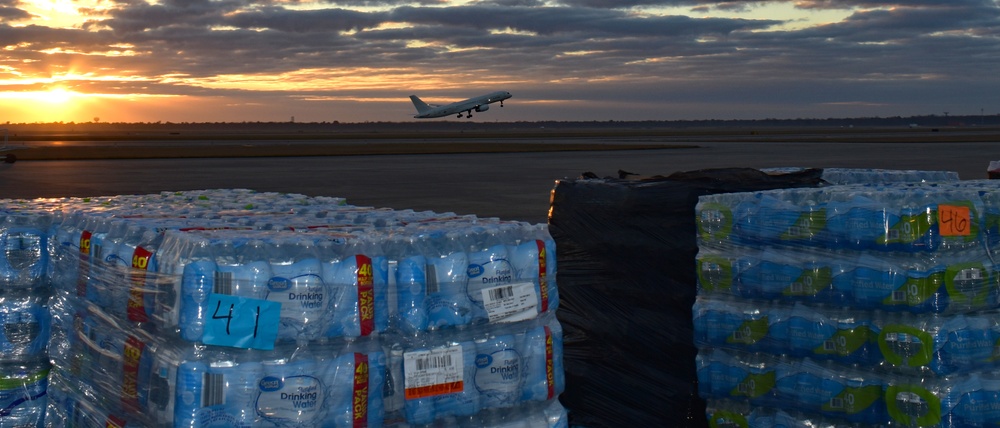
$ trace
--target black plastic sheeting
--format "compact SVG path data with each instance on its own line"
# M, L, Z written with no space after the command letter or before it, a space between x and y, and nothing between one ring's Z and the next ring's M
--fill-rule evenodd
M557 247L557 280L561 302L556 314L564 330L566 389L560 399L569 412L571 425L590 428L635 426L652 427L707 427L704 402L698 397L693 337L692 308L696 295L696 239L695 206L700 196L709 194L820 186L822 170L809 169L772 176L755 169L736 168L691 171L643 179L596 178L587 172L581 179L558 180L552 192L549 228Z

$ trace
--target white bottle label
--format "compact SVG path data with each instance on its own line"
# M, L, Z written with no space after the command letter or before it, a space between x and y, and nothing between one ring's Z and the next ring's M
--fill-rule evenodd
M315 377L303 375L286 377L266 376L259 382L260 394L257 399L257 413L266 419L274 421L286 421L304 423L316 421L322 409L324 398L322 383Z

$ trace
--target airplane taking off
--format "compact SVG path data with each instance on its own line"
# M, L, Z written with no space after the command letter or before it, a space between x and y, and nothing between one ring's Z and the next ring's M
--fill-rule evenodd
M471 118L473 111L480 112L488 111L490 103L499 102L502 108L504 100L513 97L508 91L498 91L492 93L449 104L445 105L429 105L416 96L411 94L410 98L419 113L413 118L436 118L456 114L459 118L463 117L463 112L466 112L466 117Z

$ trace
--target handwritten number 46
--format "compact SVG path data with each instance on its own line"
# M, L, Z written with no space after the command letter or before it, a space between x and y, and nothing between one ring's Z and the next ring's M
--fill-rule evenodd
M230 330L230 326L234 317L233 313L235 305L231 303L226 314L222 315L218 314L221 307L221 301L218 301L214 312L211 319L226 319L226 333L227 335L231 334ZM255 307L255 312L253 334L253 338L257 337L260 313L260 307L259 305Z
M964 235L969 233L969 216L967 208L961 207L941 207L939 214L940 218L939 223L942 228L941 235Z

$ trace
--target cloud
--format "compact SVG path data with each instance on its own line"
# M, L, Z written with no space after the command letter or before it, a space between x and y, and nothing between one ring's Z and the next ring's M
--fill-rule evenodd
M128 0L95 4L75 28L56 28L30 16L31 9L15 0L0 0L0 45L7 46L1 66L22 77L60 78L82 90L106 93L150 93L170 95L281 99L329 103L397 97L402 99L416 88L436 97L459 99L500 86L513 91L528 111L557 103L567 109L606 107L607 113L634 116L682 104L717 107L720 115L735 115L730 106L760 104L782 111L801 111L812 106L828 113L833 108L898 106L908 97L923 108L938 101L977 103L1000 84L994 70L1000 69L1000 14L996 2L975 0L894 2L848 1L746 1L564 0L557 3L539 0L486 0L456 5L442 0L415 2L398 0L337 2L226 0ZM16 27L6 23L15 17L30 24Z
M29 19L33 17L33 15L20 7L20 0L0 0L0 23L7 22L12 22Z

